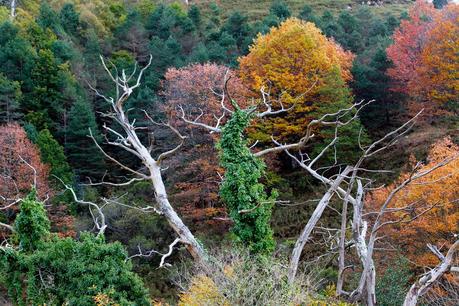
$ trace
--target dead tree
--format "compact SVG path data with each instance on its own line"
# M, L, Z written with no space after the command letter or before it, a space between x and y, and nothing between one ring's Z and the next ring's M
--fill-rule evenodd
M346 167L345 173L352 173L344 179L348 187L346 191L337 184L337 179L328 178L318 172L313 166L326 150L331 148L338 139L338 135L335 131L335 137L330 143L316 158L312 159L306 154L293 154L285 150L301 167L318 180L328 186L329 190L324 197L329 198L328 192L333 191L343 200L343 212L341 222L341 234L339 246L339 269L337 294L346 296L352 301L358 301L365 300L367 305L376 305L375 291L376 281L376 273L373 259L377 241L382 238L377 235L384 226L404 222L411 222L431 210L436 204L426 207L414 216L410 216L407 220L405 217L387 221L384 219L388 214L396 212L411 211L415 204L413 203L401 208L394 208L390 205L395 196L408 185L456 159L457 155L446 159L426 170L420 171L420 164L416 165L408 178L393 189L384 202L380 206L378 211L370 212L365 211L365 193L371 189L372 181L363 175L367 172L386 172L382 170L371 170L362 168L362 162L378 153L391 147L410 130L416 121L419 114L402 126L366 147L361 147L363 152L359 160L354 165ZM362 274L357 288L351 292L343 291L345 263L345 245L352 244L362 265ZM351 203L353 207L352 226L352 241L346 242L345 232L347 228L347 203ZM294 280L294 272L297 266L297 249L292 252L290 281ZM306 227L314 225L317 217L314 212ZM302 234L296 244L305 239ZM354 189L356 189L356 196L352 196ZM317 208L321 207L324 203L319 203ZM339 119L334 123L339 126ZM344 172L338 174L339 178ZM364 186L363 181L367 182Z
M392 220L386 221L386 216L395 212L408 212L413 210L415 203L410 204L401 208L392 208L391 204L395 196L408 185L421 178L446 165L459 156L455 156L446 159L429 169L421 171L420 164L416 165L409 178L399 184L389 195L376 212L367 212L365 206L365 194L373 189L373 181L364 174L377 172L382 173L389 171L383 170L366 169L362 167L365 161L379 153L392 147L411 130L421 112L401 126L366 147L362 146L359 138L359 143L362 153L358 161L353 165L342 167L334 177L325 177L315 166L319 159L335 146L339 138L338 132L339 128L348 124L357 118L360 110L371 101L366 103L362 101L346 109L342 109L335 113L327 114L316 120L312 120L307 127L304 136L299 142L290 144L282 144L273 139L276 146L253 153L258 157L271 153L284 151L312 176L329 188L317 205L296 243L291 256L289 271L289 282L294 281L301 253L320 217L334 194L343 200L343 212L341 218L340 236L338 249L339 259L339 270L337 291L338 295L347 297L352 301L365 301L367 305L376 305L376 273L374 259L376 244L381 238L378 234L382 228L389 225L404 222L411 222L431 210L436 204L426 207L417 214ZM358 286L351 292L343 291L346 250L347 246L352 246L361 262L362 272ZM301 151L314 136L313 131L318 126L335 126L335 136L325 148L316 157L312 158ZM209 125L199 121L200 116L192 120L186 117L185 111L181 108L182 119L189 124L207 129L212 133L220 133L223 116L232 112L225 104L225 91L223 91L221 104L223 112L221 117L216 117L216 125ZM262 101L267 110L256 115L261 118L267 115L288 111L282 107L277 111L273 109L273 104L268 95L262 88ZM351 226L352 237L351 241L346 241L348 203L352 204L353 210ZM335 164L329 167L339 168L335 159ZM340 187L341 183L346 183L347 188ZM300 150L299 154L290 152Z
M13 20L14 20L14 19L16 15L16 11L17 1L15 0L11 0L10 7L10 19Z
M297 272L301 254L303 250L305 245L308 241L312 232L323 213L326 207L328 206L331 199L339 186L351 170L348 166L342 173L341 172L319 202L299 237L296 242L292 252L289 269L288 276L289 282L293 283Z
M288 150L299 150L305 147L314 136L313 130L319 126L331 126L335 128L335 138L314 159L310 159L308 155L301 155L302 161L297 160L301 164L314 172L312 168L321 157L331 148L335 145L338 139L337 134L339 128L347 125L356 119L361 109L374 101L360 101L345 109L341 109L334 113L325 114L320 118L311 121L306 128L305 134L297 143L289 144L282 144L273 139L275 146L252 153L256 157L261 157L273 153L285 151L290 154ZM330 189L326 193L320 201L297 241L291 257L291 263L289 269L289 281L293 282L295 277L302 251L312 232L323 212L328 205L330 200L335 193L346 176L354 168L348 167L334 179L330 179L324 178L324 183L326 182L330 185ZM216 120L214 126L198 120L205 114L201 109L200 115L193 119L188 119L183 107L179 107L179 112L183 121L191 125L203 128L207 130L211 133L220 133L222 122L226 116L230 116L233 112L226 104L228 99L234 108L238 108L237 103L231 99L227 89L227 84L229 80L225 79L222 93L217 93L221 98L221 102L222 116L214 116ZM296 106L294 105L290 108L286 109L283 105L281 100L273 100L268 91L261 87L261 102L257 105L253 105L243 111L248 112L252 112L254 117L261 118L286 112ZM307 156L307 164L304 157Z
M451 269L454 262L455 253L459 251L459 240L457 240L449 249L445 257L436 247L430 246L430 247L434 254L440 259L440 263L434 268L423 275L411 286L405 298L403 306L413 306L417 305L418 299L425 294L428 290L443 274L447 272Z
M101 56L102 63L107 73L115 86L116 92L116 97L107 97L91 87L95 91L96 95L104 99L111 106L111 112L102 115L111 119L122 129L120 133L114 128L104 125L103 127L107 134L111 136L115 140L106 139L107 143L122 149L128 152L138 159L143 165L145 170L135 170L125 165L116 158L108 154L97 142L90 131L90 134L96 145L99 148L106 158L113 162L132 175L134 177L125 183L112 183L104 181L98 184L105 184L113 186L124 186L137 181L145 180L151 182L153 188L155 193L155 201L154 210L165 217L169 225L173 229L181 243L183 243L196 261L206 261L206 254L203 248L170 204L162 176L162 164L165 159L176 152L183 144L185 137L180 134L180 132L168 123L160 122L156 122L144 111L146 117L153 126L160 126L169 128L179 139L179 144L174 148L168 151L162 153L155 157L151 156L154 148L153 144L146 145L141 142L138 131L147 129L147 127L137 125L135 121L128 118L128 112L124 109L125 103L137 87L141 86L141 80L145 70L150 66L152 59L151 55L148 64L144 67L136 75L137 65L132 74L127 76L124 70L119 74L115 67L116 74L112 73Z

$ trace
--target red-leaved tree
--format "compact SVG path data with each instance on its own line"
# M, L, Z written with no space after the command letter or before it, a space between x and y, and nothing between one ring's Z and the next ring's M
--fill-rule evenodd
M41 201L46 201L52 198L55 192L50 186L48 181L49 173L49 166L43 163L40 158L40 150L27 137L27 135L23 128L17 123L10 123L0 127L0 220L5 225L12 224L19 206L20 200L26 196L34 186L37 192L38 199ZM65 206L56 206L52 205L47 208L50 219L54 229L62 236L72 236L75 234L73 230L73 217L69 215ZM4 226L0 228L0 236L5 236L6 232L2 232Z
M0 207L4 208L11 205L12 209L15 205L13 203L26 196L30 191L33 185L35 185L39 199L43 200L52 196L53 192L48 183L49 170L49 166L42 163L40 159L40 151L27 137L26 133L22 127L16 123L11 123L0 127Z
M417 1L409 12L409 19L402 21L400 26L393 35L393 44L387 48L387 54L394 66L388 70L388 74L393 80L393 90L407 94L409 98L408 107L416 114L420 108L427 108L427 115L437 114L443 112L445 104L458 101L459 80L458 76L459 66L459 5L451 4L440 10L436 10L432 5L422 1Z

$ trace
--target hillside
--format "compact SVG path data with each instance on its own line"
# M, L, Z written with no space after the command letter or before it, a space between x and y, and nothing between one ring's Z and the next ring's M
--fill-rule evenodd
M318 15L328 10L336 14L342 11L355 9L362 5L369 6L373 13L378 16L386 16L390 14L397 16L406 11L408 7L414 1L408 0L371 1L370 5L367 4L367 1L349 0L287 0L285 1L291 9L294 16L298 15L304 6L309 5ZM254 0L219 0L215 1L209 0L190 0L189 4L196 4L201 7L206 11L210 4L215 3L222 9L222 15L227 16L234 11L239 11L247 15L251 21L257 21L267 15L268 9L275 1L265 0L260 1ZM160 3L168 2L171 3L176 1L170 0L161 0L155 2Z
M241 305L414 306L459 305L459 277L452 268L459 266L459 205L459 6L445 0L393 1L258 0L54 0L0 1L0 305L157 306Z

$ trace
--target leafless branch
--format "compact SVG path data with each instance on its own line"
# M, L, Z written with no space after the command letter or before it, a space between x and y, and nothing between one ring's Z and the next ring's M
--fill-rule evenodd
M445 256L443 255L435 248L434 254L441 259L440 263L433 269L421 276L410 288L405 298L403 306L415 306L419 298L424 295L435 282L445 273L450 269L453 263L455 254L459 249L459 240L457 240L450 248Z
M101 207L95 203L88 201L82 200L78 198L73 188L63 182L59 177L55 176L53 176L61 182L66 189L67 190L71 193L75 202L84 205L88 206L90 208L90 212L93 218L94 223L98 231L98 236L103 235L107 227L105 215L104 214ZM93 208L97 211L98 215L97 217L93 215L91 208Z
M164 254L155 250L150 250L144 253L139 245L138 248L139 253L133 255L127 258L126 260L130 260L137 257L150 257L154 255L154 254L161 255L161 260L159 266L160 269L164 266L170 266L170 264L166 263L165 262L166 259L172 254L174 246L180 242L181 242L181 238L176 238L169 246L168 248L168 252Z

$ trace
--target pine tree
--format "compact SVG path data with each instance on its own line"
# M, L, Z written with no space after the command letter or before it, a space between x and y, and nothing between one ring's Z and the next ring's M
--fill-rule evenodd
M317 16L314 13L312 8L308 5L304 5L298 17L303 20L306 21L311 22L317 25L319 24L319 20Z
M247 37L250 36L251 31L247 16L244 15L237 11L230 15L228 19L222 28L222 32L226 32L233 37L236 41L237 46L240 51L247 50L249 41L247 41Z
M70 3L65 3L67 4L64 4L59 14L60 22L68 34L74 35L78 34L78 28L80 24L79 15L79 14L75 9L74 4Z
M190 8L188 12L188 16L193 22L196 27L198 29L201 23L201 13L199 7L196 5L194 4L190 6Z
M291 12L289 7L288 6L285 2L286 1L274 1L271 6L269 10L270 14L271 14L279 18L280 21L283 21L291 16Z
M90 129L96 141L99 143L101 142L101 136L97 126L94 113L91 107L87 102L80 100L75 103L71 109L69 115L70 119L67 128L67 141L66 148L68 159L70 163L80 177L84 177L86 176L93 177L100 175L100 171L104 166L104 160L99 150L93 142L93 140L88 137Z
M50 166L50 180L56 182L57 185L61 185L57 181L56 177L63 181L65 183L71 185L73 181L73 174L64 154L64 151L61 145L56 141L52 135L49 130L45 129L39 132L36 143L40 150L41 160Z
M11 81L4 75L0 72L0 123L7 123L18 120L22 115L19 109L19 104L22 94L20 88L19 82L15 81Z
M24 88L31 90L30 73L35 64L35 57L31 44L19 35L19 28L10 22L6 22L0 25L0 71L11 80L22 82L23 93L25 92Z
M433 4L436 9L441 9L446 5L448 4L448 0L433 0Z
M61 26L60 25L60 19L58 15L51 7L47 2L43 1L44 2L41 2L39 14L37 21L38 25L40 25L43 29L49 28L55 31L58 31Z

